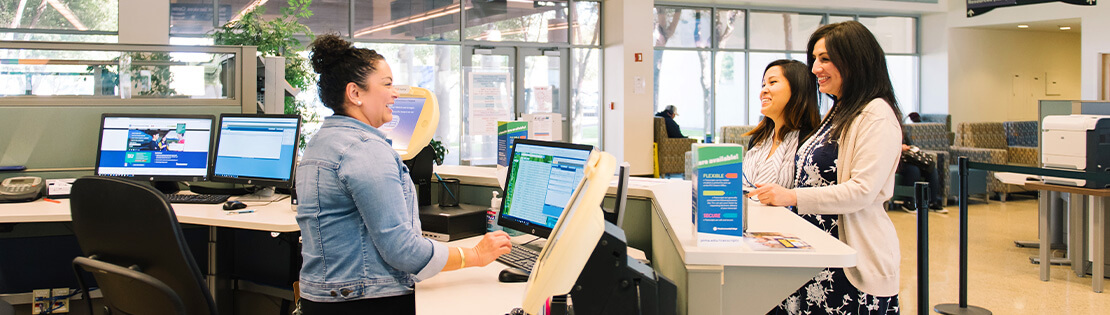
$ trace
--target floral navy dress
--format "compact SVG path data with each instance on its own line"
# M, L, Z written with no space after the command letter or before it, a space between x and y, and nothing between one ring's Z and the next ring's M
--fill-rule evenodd
M878 297L862 292L849 282L842 268L825 268L785 300L767 314L900 314L897 295L889 297ZM838 142L830 138L830 126L826 121L812 137L798 148L796 160L795 180L796 187L823 187L837 184ZM838 215L798 214L803 218L834 237L839 238ZM797 207L790 207L793 212L798 213Z

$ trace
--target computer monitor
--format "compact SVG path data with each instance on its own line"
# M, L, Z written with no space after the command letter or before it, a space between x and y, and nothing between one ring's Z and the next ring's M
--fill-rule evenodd
M96 164L94 168L95 175L125 177L137 180L156 182L187 181L204 181L208 173L214 117L210 115L132 114L102 114ZM170 185L156 185L165 193L175 192L176 184Z
M583 145L525 139L517 139L510 155L507 171L505 192L498 220L499 225L541 237L547 238L576 190L577 183L582 180L586 164L593 148L589 145Z
M439 109L435 95L426 89L418 87L398 87L399 96L391 107L393 117L391 121L377 128L385 133L387 138L391 140L392 148L405 160L409 160L416 156L429 142L436 131L439 121Z
M672 281L655 272L651 267L627 255L627 241L622 229L611 223L606 222L600 204L609 188L615 166L615 160L610 154L603 152L593 152L586 164L583 178L569 201L537 259L526 287L522 307L525 314L539 314L548 298L552 298L550 314L633 314L637 313L667 315L675 314L677 310L677 288ZM554 302L561 300L553 297L568 294L572 304ZM573 308L573 312L568 312L567 307Z
M630 165L628 162L622 162L618 168L616 176L616 190L615 201L612 209L605 209L603 206L605 220L619 227L623 228L623 224L625 216L625 211L627 200Z
M605 230L605 222L600 205L610 185L616 163L614 158L606 152L594 152L583 165L583 179L575 182L577 186L573 193L568 198L567 209L561 213L548 240L539 255L526 287L522 308L529 314L538 314L541 306L547 298L556 295L567 294L576 282ZM518 149L521 143L517 141Z
M215 149L215 156L209 177L214 182L249 184L261 187L276 187L287 188L292 187L301 123L300 115L270 114L221 114Z

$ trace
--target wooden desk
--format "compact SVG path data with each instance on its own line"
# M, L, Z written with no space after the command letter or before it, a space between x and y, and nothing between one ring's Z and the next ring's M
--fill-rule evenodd
M1110 204L1110 189L1097 189L1049 184L1038 182L1026 182L1025 187L1042 191L1039 208L1039 225L1043 234L1040 241L1040 277L1042 281L1048 281L1050 272L1049 253L1050 241L1048 237L1050 230L1047 192L1058 192L1089 196L1092 201L1089 208L1093 215L1094 226L1092 231L1093 241L1093 248L1091 253L1093 265L1092 270L1092 289L1100 294L1103 290L1103 283L1105 272L1105 220L1104 216ZM1085 262L1080 253L1084 250L1078 244L1086 243L1082 238L1083 232L1069 234L1069 245L1074 250L1078 247L1078 252L1072 252L1073 266L1082 271ZM1075 211L1079 207L1071 206L1070 218L1072 229L1082 231L1086 226L1082 224L1081 211ZM1073 198L1073 203L1077 199Z

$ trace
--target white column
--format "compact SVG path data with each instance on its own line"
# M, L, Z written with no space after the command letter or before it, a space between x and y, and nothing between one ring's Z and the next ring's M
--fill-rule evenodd
M119 43L132 44L169 44L169 0L119 0L118 6L119 22Z
M631 165L632 175L651 174L653 169L652 151L653 135L652 115L655 107L651 89L653 85L653 46L652 39L653 17L653 1L631 0L611 0L603 2L602 22L604 26L603 33L604 64L603 75L603 138L605 151L613 155L620 161L628 161ZM639 63L634 58L637 53L643 57Z

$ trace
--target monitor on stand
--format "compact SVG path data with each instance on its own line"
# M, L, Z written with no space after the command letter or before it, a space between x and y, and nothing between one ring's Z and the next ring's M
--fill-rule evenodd
M392 147L401 157L405 164L410 170L410 177L417 189L418 202L421 207L431 205L431 179L433 175L433 164L437 154L428 144L436 132L440 118L439 106L435 95L425 88L406 86L399 86L397 89L400 95L390 107L393 116L391 121L378 128L390 141Z
M238 197L239 201L275 201L285 197L274 193L275 188L292 188L301 124L300 116L279 114L222 114L220 118L213 163L209 176L211 181L252 185L256 188L254 193Z
M498 219L499 225L543 238L548 237L571 197L576 191L577 184L582 180L586 163L593 149L591 145L583 145L525 139L517 139L510 155L504 197Z
M623 224L625 216L625 210L627 199L627 194L630 166L629 162L622 162L618 168L618 172L616 175L616 182L617 180L615 200L613 207L610 209L603 208L605 220L619 227L623 228Z
M582 315L621 314L650 314L667 315L676 314L677 288L672 281L654 272L652 268L628 256L626 239L622 229L604 219L600 204L610 184L615 166L615 159L607 153L597 151L586 164L585 176L569 200L565 210L554 227L546 244L540 253L526 287L522 307L525 314L539 314L546 304L549 308L548 314L578 314Z
M164 193L174 193L179 191L177 181L205 181L208 172L214 116L208 115L135 114L102 114L97 156L94 171L94 175L124 177L139 181L148 181L156 188Z

